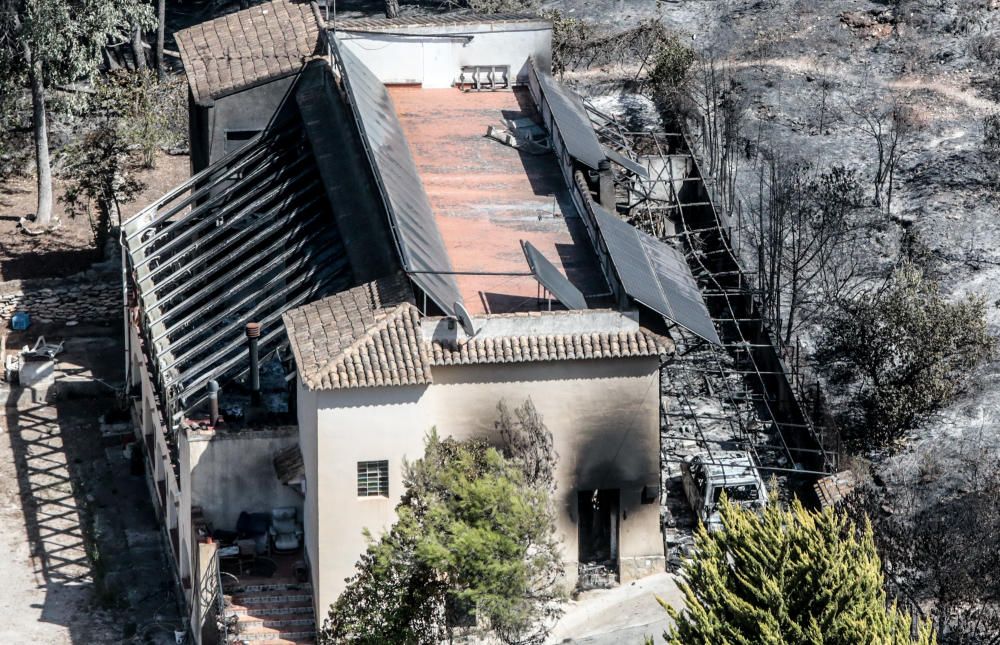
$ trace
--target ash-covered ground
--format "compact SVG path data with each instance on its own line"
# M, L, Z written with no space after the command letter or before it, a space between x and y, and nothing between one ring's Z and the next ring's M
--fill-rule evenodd
M858 112L896 97L910 105L919 125L900 164L891 215L882 215L864 250L869 281L882 280L898 256L903 233L915 234L930 251L935 276L948 296L983 295L989 303L987 317L992 334L1000 332L1000 195L989 186L991 167L983 151L983 117L1000 109L1000 3L996 0L906 0L882 3L841 0L789 1L690 0L673 2L641 0L564 0L545 2L545 6L610 29L623 29L657 16L691 41L691 45L736 81L744 103L741 137L784 158L806 161L821 169L840 164L870 178L874 170L875 142L861 131ZM926 503L964 491L968 485L968 467L974 455L995 463L1000 457L1000 362L992 362L974 376L972 390L912 434L904 448L893 455L874 455L877 473L894 499L918 480L924 483ZM566 72L565 79L605 109L649 114L635 109L634 84L638 61ZM744 198L756 198L757 167L746 159L738 171Z

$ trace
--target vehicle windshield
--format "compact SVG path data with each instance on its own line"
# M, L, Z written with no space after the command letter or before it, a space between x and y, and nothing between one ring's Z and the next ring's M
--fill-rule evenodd
M713 503L719 504L723 490L725 490L728 500L734 502L757 501L759 498L757 485L753 484L742 485L718 486L714 488L713 495Z

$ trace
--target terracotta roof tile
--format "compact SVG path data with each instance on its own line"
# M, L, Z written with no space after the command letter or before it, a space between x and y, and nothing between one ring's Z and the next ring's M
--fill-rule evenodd
M210 104L214 99L262 82L298 71L305 62L322 52L320 25L310 3L290 0L276 0L202 23L176 33L176 39L194 99L200 104Z
M300 377L309 389L330 389L391 384L400 385L430 382L430 366L420 333L419 311L413 306L412 292L406 279L401 275L394 275L288 311L283 316Z
M427 384L433 382L432 368L436 366L469 365L662 356L673 352L671 341L641 328L622 331L535 335L476 337L463 341L425 340L421 327L421 315L414 305L409 285L402 274L370 283L286 312L284 319L301 380L310 389L330 389ZM573 315L563 312L546 315Z
M463 343L453 343L437 341L430 343L430 354L433 365L463 365L616 358L654 357L672 353L672 344L669 340L640 328L626 331L541 335L535 336L473 338Z

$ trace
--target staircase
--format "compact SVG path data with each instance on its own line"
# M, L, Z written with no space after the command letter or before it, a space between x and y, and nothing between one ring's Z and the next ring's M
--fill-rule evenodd
M310 644L315 642L316 628L313 604L313 593L311 583L285 583L263 584L236 586L226 585L225 592L227 624L235 626L229 636L231 643L246 643L252 645L279 645Z

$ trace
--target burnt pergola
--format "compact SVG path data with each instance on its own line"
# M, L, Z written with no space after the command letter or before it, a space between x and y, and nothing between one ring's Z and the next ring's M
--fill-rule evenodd
M837 438L812 416L804 403L811 398L807 386L796 371L787 368L779 343L767 327L753 284L740 264L739 252L734 247L730 222L714 207L717 201L715 182L704 176L692 143L685 134L628 130L620 119L587 105L588 118L613 164L618 214L637 228L681 251L709 311L719 344L704 344L707 334L681 324L670 330L681 358L667 366L669 393L677 399L676 408L665 413L669 426L692 433L682 436L667 434L665 438L691 442L710 455L722 445L737 445L753 454L756 466L765 472L814 478L836 470ZM728 436L722 441L712 438L706 429L719 421L728 426ZM699 399L702 391L689 384L713 384L704 388L710 396ZM705 400L716 399L711 406L703 405Z
M259 350L262 362L283 353L288 343L279 317L285 310L353 286L353 272L299 112L288 108L264 132L152 204L123 225L122 236L127 286L148 362L170 426L174 426L207 397L206 385L211 379L224 384L241 379L248 371L247 346L243 327L250 321L260 323Z
M125 229L128 273L142 322L143 339L150 351L150 366L173 421L202 400L208 380L231 381L247 370L244 325L250 321L261 323L260 354L265 358L287 346L279 316L287 309L350 286L351 272L336 227L325 225L331 214L310 152L295 127L269 131L233 155L208 168L152 207Z

